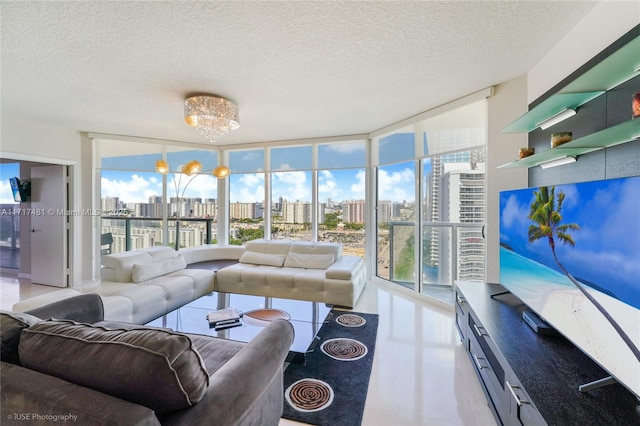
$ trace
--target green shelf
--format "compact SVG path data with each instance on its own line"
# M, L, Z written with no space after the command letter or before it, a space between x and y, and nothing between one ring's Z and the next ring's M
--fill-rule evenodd
M527 133L532 131L537 128L540 123L544 121L565 109L576 109L582 105L603 94L606 91L593 91L587 92L555 94L548 98L544 101L501 130L500 133Z
M575 80L564 87L557 93L571 93L601 90L606 91L611 89L623 83L638 74L636 70L640 65L640 37L637 37L610 55L605 59Z
M549 150L509 163L500 166L497 168L512 168L533 167L541 163L567 156L576 156L621 144L636 139L640 138L640 118L628 121L571 141Z
M500 131L500 133L527 133L537 128L540 123L565 109L576 109L609 90L640 74L640 37L636 37L576 79L523 115Z

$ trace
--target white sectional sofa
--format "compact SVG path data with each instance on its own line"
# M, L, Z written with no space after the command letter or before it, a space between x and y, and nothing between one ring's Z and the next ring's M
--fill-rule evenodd
M342 245L333 243L284 240L254 240L246 243L244 252L237 263L219 270L216 277L216 288L218 292L255 295L320 302L343 307L353 307L365 286L365 271L363 258L356 256L342 254Z
M112 254L102 257L101 281L80 287L60 290L25 300L14 305L13 311L22 312L59 300L83 293L97 293L102 297L105 311L105 320L120 321L144 324L202 296L215 292L215 270L207 269L188 268L185 257L179 252L169 247L162 246ZM233 262L237 261L239 254L238 248L230 248L221 245L215 252L218 259L228 253L236 253Z
M102 296L106 320L144 324L212 292L244 294L314 301L345 307L353 307L365 285L364 261L359 257L343 255L341 244L283 240L257 240L248 242L245 246L221 245L205 245L176 251L168 247L155 247L102 256L102 278L99 282L77 288L68 288L21 301L13 306L13 311L22 312L83 293L96 293ZM212 301L212 308L217 306L217 301Z

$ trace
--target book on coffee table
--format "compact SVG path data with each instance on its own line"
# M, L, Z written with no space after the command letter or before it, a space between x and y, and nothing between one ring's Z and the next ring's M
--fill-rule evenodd
M210 312L207 316L210 326L219 327L217 326L240 324L241 313L235 308L226 308Z

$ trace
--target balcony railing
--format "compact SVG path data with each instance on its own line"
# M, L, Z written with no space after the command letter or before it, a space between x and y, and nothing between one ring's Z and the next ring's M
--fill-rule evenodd
M166 229L162 218L152 217L116 216L102 216L101 233L111 233L113 237L112 253L132 250L160 245L165 245L165 241L177 249L192 246L210 243L217 236L212 233L212 223L216 223L214 218L182 218L168 217ZM201 224L201 226L189 226L189 224Z
M483 281L485 274L485 241L482 233L483 223L422 222L422 252L420 269L422 273L422 285L452 286L454 280ZM416 282L414 262L416 246L413 242L415 222L411 221L395 221L389 222L388 265L388 277L383 277L403 286L415 289ZM385 254L378 253L379 257L385 257Z

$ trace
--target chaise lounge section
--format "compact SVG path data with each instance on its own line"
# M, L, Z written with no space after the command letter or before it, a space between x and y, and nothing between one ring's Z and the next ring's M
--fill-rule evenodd
M254 240L246 243L244 252L236 264L221 269L216 276L216 288L217 292L243 294L320 302L337 306L352 308L355 304L365 286L365 271L363 259L357 256L343 255L341 244L333 243L284 240Z

